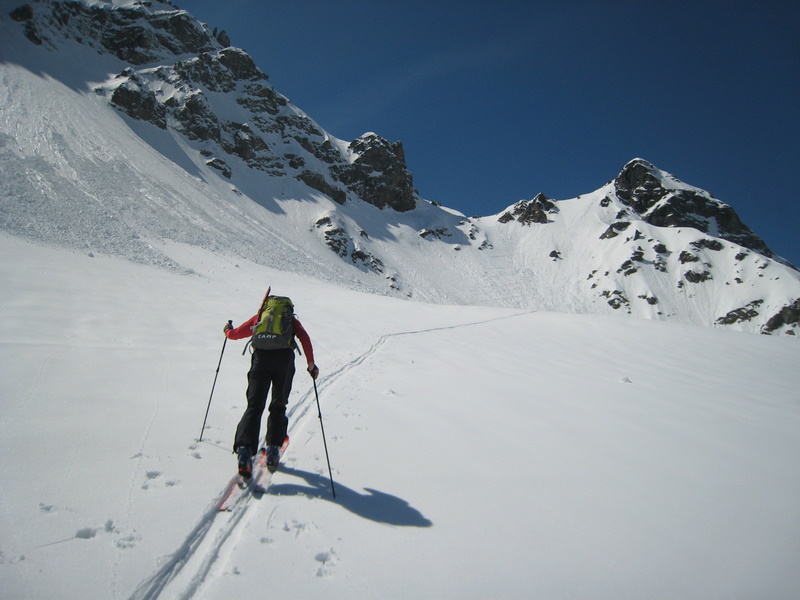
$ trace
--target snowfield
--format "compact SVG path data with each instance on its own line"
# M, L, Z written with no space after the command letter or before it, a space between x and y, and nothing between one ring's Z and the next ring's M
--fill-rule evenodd
M353 291L176 243L160 249L196 273L189 275L117 259L51 248L3 234L0 238L0 365L0 481L0 596L7 598L402 598L797 598L800 594L800 372L800 348L795 340L627 318L412 303ZM227 342L202 442L197 443L229 317L236 325L252 315L267 286L292 297L313 341L322 374L317 384L338 497L332 497L311 380L299 370L290 402L291 446L266 495L249 497L231 513L217 513L213 505L236 468L230 445L243 406L248 362L241 342Z

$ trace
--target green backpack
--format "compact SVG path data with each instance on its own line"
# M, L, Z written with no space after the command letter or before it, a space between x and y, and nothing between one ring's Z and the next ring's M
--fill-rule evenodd
M252 346L257 349L283 349L296 347L292 327L292 321L294 314L293 302L288 297L274 296L267 296L261 308L259 321L253 329Z

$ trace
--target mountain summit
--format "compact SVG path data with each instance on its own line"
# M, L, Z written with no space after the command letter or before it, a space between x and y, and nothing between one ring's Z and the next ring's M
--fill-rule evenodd
M647 223L662 227L691 227L708 234L742 245L766 256L773 257L773 253L760 238L744 225L731 207L715 199L703 190L687 185L642 159L634 159L625 165L614 181L616 197Z
M350 142L336 139L270 85L268 75L223 32L212 30L169 2L4 2L1 24L5 58L0 68L8 89L0 119L0 159L2 166L0 228L10 233L92 253L106 253L189 272L198 268L184 263L178 245L187 244L328 281L354 289L436 303L479 304L565 312L622 314L757 332L796 335L800 326L800 275L739 219L733 208L642 159L631 160L614 179L591 193L559 201L540 194L512 205L497 215L471 218L420 197L405 162L404 145L369 132Z

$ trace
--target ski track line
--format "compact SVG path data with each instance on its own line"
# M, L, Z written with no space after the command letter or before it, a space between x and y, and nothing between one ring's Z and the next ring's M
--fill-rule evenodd
M172 555L170 559L152 575L142 582L130 597L130 600L151 600L159 597L161 593L190 560L196 552L200 544L210 529L218 512L217 505L223 499L221 494L206 510L200 520L181 545Z
M22 401L16 404L10 411L10 413L4 415L2 420L0 420L0 433L4 432L7 426L16 422L18 415L22 412L38 397L40 385L45 376L46 371L50 362L59 352L54 350L45 356L39 368L35 378L31 384L28 390L24 395Z
M440 326L424 329L407 331L395 332L382 335L374 344L361 355L345 364L325 378L325 380L318 385L318 390L325 389L334 383L342 376L348 373L354 368L359 366L376 354L379 349L388 341L393 338L410 335L419 335L428 333L455 329L486 324L496 321L514 318L534 313L539 311L532 310L523 312L479 321Z
M151 600L160 597L163 592L168 592L171 584L180 589L165 597L187 600L194 596L205 581L212 568L221 555L223 546L242 529L238 526L248 512L251 502L252 492L248 492L240 497L230 512L220 513L218 506L230 490L230 486L235 484L233 478L212 503L180 547L158 571L141 583L131 596L129 600ZM261 484L264 489L268 488L271 482L271 475ZM205 541L212 529L215 533L213 539ZM218 520L222 521L215 529L214 525Z
M138 450L132 458L136 458L136 466L130 479L126 496L125 509L125 522L126 528L130 525L133 508L133 501L136 491L140 487L136 485L139 480L142 469L142 464L145 457L145 448L150 437L152 430L160 412L161 399L157 397L155 408L148 424L145 430ZM119 567L121 563L121 556L122 550L117 547L116 558L112 570L112 592L116 592L112 597L120 597L117 592L119 573ZM168 395L170 377L172 368L171 361L167 371L162 397Z
M242 535L248 530L247 523L258 514L256 510L249 510L252 505L251 500L254 495L253 491L249 491L237 501L235 509L236 513L231 515L231 519L219 530L215 539L210 548L206 549L199 567L195 569L189 583L178 596L179 600L190 600L199 590L206 581L213 581L218 573L224 570L235 550ZM259 486L264 490L268 489L271 484L273 474L268 472ZM277 507L273 507L270 518L274 512ZM264 493L259 493L259 497L263 497Z
M10 426L14 426L20 414L24 412L39 395L40 385L44 378L49 364L58 352L52 351L44 357L35 377L28 390L22 397L21 401L11 408L10 412L4 415L0 422L0 436L5 437L5 431ZM23 560L17 561L23 571L28 597L34 597L36 588L34 583L37 577L33 561ZM16 549L26 547L23 536L14 530L10 540L6 540L5 549L9 554L4 556L14 557L24 553ZM20 517L13 513L4 495L0 495L0 504L3 508L5 518L9 523L13 523Z
M392 338L409 335L416 335L479 325L536 313L536 309L474 322L460 323L418 330L395 332L382 335L363 353L337 369L322 379L317 387L318 392L326 389L332 385L339 379L374 356L383 345ZM288 409L287 414L293 422L301 421L311 408L316 406L308 400L314 398L313 386L303 396L299 401ZM300 414L294 414L301 409Z
M217 507L230 490L233 478L210 505L181 545L156 572L144 580L130 596L130 600L152 600L160 597L173 582L183 589L168 597L190 600L201 588L218 559L222 557L223 546L230 540L234 539L239 526L252 504L253 493L247 493L241 496L230 512L221 514ZM362 354L340 367L322 380L316 389L325 389L376 354L385 343L393 338L408 335L415 335L474 326L530 314L538 311L525 312L479 321L449 325L418 330L395 332L382 335ZM310 410L316 406L313 386L290 409L287 413L293 425L289 433L293 434ZM270 486L272 477L271 473L262 485L265 490ZM212 530L216 531L213 540L203 543ZM213 523L225 519L216 529Z

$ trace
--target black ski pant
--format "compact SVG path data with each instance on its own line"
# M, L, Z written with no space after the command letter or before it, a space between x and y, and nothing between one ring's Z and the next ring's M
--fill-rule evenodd
M254 350L250 370L248 374L247 407L238 425L234 445L234 451L242 446L249 447L254 454L258 449L259 436L262 417L270 390L272 391L267 424L266 445L282 445L288 429L288 421L286 410L295 372L294 359L294 352L291 348L274 350Z

